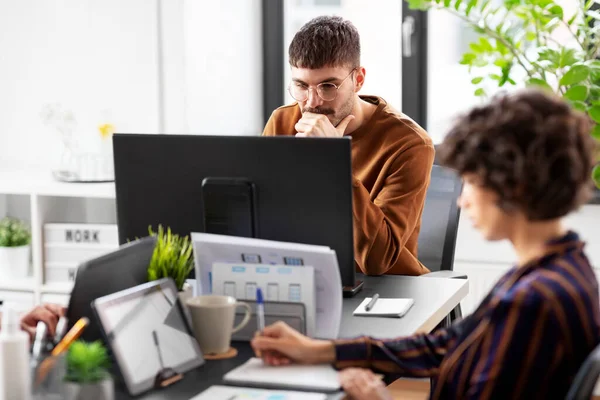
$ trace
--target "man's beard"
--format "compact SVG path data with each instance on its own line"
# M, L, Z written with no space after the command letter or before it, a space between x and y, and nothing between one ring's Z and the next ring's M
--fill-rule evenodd
M306 112L318 114L322 114L328 116L333 126L337 127L341 121L349 115L352 111L354 104L354 95L351 95L348 99L340 108L339 112L337 114L334 109L330 108L326 108L318 107L317 108L305 107L302 109L302 113L306 113Z

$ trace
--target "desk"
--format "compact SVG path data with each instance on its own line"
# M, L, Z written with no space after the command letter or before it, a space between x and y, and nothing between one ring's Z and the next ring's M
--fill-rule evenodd
M366 277L357 276L365 281L363 290L353 298L345 298L343 302L342 322L339 337L344 338L365 335L387 338L408 335L418 332L429 332L468 294L468 279L431 278L398 276ZM243 363L254 355L248 342L233 342L232 344L238 351L238 356L234 359L214 361L208 361L202 366L186 373L183 380L164 390L149 392L137 398L145 400L187 400L211 386L222 383L222 376L232 369ZM403 318L353 317L352 312L365 297L369 297L375 293L379 293L381 297L410 297L415 299L415 304ZM116 399L121 400L133 398L127 394L126 389L117 385L116 392ZM329 396L332 400L340 396Z

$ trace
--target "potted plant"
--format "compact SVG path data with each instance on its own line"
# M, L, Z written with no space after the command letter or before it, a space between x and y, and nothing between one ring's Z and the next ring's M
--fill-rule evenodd
M181 303L185 306L186 300L192 296L192 287L185 281L194 267L192 244L188 236L181 237L173 233L168 226L166 230L159 224L157 234L149 226L149 233L153 236L157 236L157 239L153 254L148 269L148 280L152 281L168 277L173 279L179 292Z
M410 8L423 10L432 9L441 9L453 14L475 30L480 35L477 41L470 43L470 49L462 57L460 63L466 65L473 76L472 83L476 86L475 96L486 96L485 85L494 82L499 86L520 84L541 87L551 90L571 103L573 107L586 113L595 124L590 134L599 142L597 159L600 163L600 59L600 13L597 0L583 0L572 3L574 10L566 11L554 0L407 0ZM597 164L591 176L600 189L600 164Z
M26 225L21 221L17 219L7 217L0 220L0 276L15 279L22 279L27 277L29 273L31 233Z
M110 367L110 363L107 351L102 342L98 341L90 343L79 340L73 343L70 347L66 357L65 396L67 400L114 400L114 385L113 380L108 370Z

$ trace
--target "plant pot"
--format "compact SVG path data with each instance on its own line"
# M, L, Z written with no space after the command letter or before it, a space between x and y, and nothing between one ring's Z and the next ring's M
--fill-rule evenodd
M26 246L8 247L0 247L0 275L2 278L13 279L23 279L29 276L30 256L30 245L24 245Z
M72 382L65 382L64 387L64 400L114 400L114 384L112 378L108 378L100 382L96 383L81 384Z

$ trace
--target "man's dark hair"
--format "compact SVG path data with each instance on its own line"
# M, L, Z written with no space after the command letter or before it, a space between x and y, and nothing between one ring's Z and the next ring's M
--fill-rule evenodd
M289 47L289 61L291 66L298 68L318 69L327 66L335 67L344 66L355 68L360 66L360 39L358 31L352 23L337 16L320 16L306 23L295 35Z
M461 174L473 173L483 187L493 190L499 197L499 205L507 210L518 208L532 221L549 220L564 216L590 199L592 184L591 173L594 163L594 141L590 135L591 123L589 117L573 109L563 99L544 91L527 89L511 94L502 94L495 97L486 105L475 108L459 118L442 143L437 153L443 165L456 170Z

